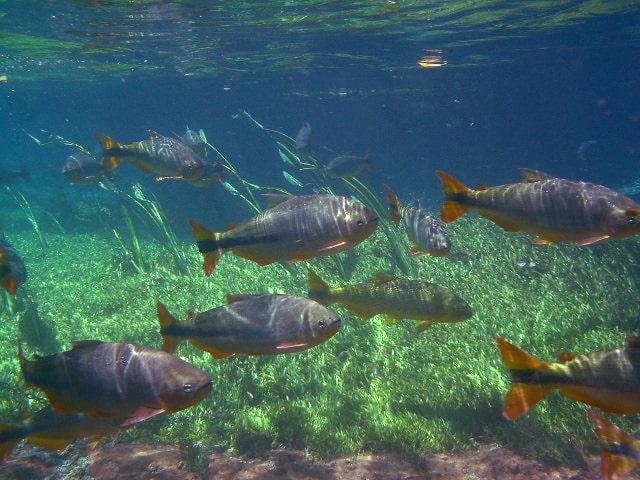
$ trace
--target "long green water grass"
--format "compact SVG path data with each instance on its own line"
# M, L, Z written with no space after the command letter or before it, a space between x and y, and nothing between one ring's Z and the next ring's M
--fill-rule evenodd
M503 400L510 384L492 336L500 336L545 361L555 360L561 351L581 353L623 346L626 337L637 333L638 268L636 258L639 240L634 238L583 248L568 244L533 247L529 235L509 233L471 213L448 227L454 246L448 258L415 258L416 277L452 289L468 301L476 315L460 324L437 324L419 335L414 334L415 322L407 320L387 326L381 316L365 322L336 305L344 321L340 332L325 344L305 352L269 357L232 357L220 361L184 342L176 353L213 375L213 394L194 408L145 423L120 435L119 442L143 439L179 444L189 441L241 450L248 444L269 443L302 449L323 457L371 450L394 451L410 457L429 452L467 448L479 442L498 442L536 459L580 462L576 445L595 447L596 441L586 417L586 407L554 392L522 418L510 423L501 416ZM227 292L306 294L306 273L310 267L333 286L343 282L331 258L320 258L291 265L287 270L278 264L262 267L230 254L223 256L214 274L208 278L201 272L201 257L192 243L183 244L191 275L181 274L167 261L165 247L152 239L143 240L148 269L140 273L126 267L120 248L108 232L93 235L47 232L48 250L41 249L34 232L26 228L11 234L12 244L20 251L29 269L28 291L37 299L40 317L55 324L58 342L67 350L75 340L88 339L137 343L161 348L154 301L161 300L173 315L183 320L189 310L206 310L224 303ZM34 389L27 398L10 392L21 392L16 340L19 336L17 320L6 310L0 324L0 382L7 385L0 406L0 421L16 420L21 412L40 407L42 395ZM367 281L377 271L402 274L389 249L386 233L379 231L357 247L351 282ZM629 427L637 416L615 417L620 426ZM522 261L534 262L536 268L520 267Z

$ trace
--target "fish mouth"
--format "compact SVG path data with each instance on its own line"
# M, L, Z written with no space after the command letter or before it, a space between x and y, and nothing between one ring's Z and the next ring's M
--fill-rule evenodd
M337 316L333 318L329 325L329 329L328 329L331 335L334 335L340 329L342 320L341 317Z

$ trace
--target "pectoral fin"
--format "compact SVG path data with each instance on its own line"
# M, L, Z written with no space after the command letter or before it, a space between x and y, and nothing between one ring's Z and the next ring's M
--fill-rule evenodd
M155 416L163 413L166 411L163 409L154 409L146 407L141 407L133 413L127 420L120 425L122 428L130 426L135 425Z

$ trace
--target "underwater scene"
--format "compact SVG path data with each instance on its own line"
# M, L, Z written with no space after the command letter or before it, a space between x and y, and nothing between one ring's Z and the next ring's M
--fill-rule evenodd
M0 10L0 479L321 479L636 479L640 462L640 235L640 6L634 1L394 1L322 2L315 0L275 2L6 0Z

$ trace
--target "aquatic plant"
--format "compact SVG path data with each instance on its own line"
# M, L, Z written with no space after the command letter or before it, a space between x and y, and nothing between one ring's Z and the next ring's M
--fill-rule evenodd
M8 193L12 195L15 201L34 230L43 249L47 249L48 245L47 241L40 227L40 225L34 212L27 198L21 192L15 192L8 186L4 187Z
M290 192L280 187L272 186L261 186L250 182L242 177L235 167L221 151L212 144L208 142L205 132L201 128L199 135L204 144L215 152L218 157L222 162L224 169L233 176L235 177L244 192L244 194L226 180L221 181L225 190L232 195L240 197L255 213L260 213L262 210L255 194L260 191L274 191L284 194L291 195Z
M27 299L18 314L18 329L20 333L20 342L26 342L29 347L41 355L49 355L60 351L60 345L56 337L56 331L55 324L41 317L38 311L37 303L31 299Z
M125 242L122 234L114 227L113 232L123 252L137 273L144 273L147 268L141 243L127 205L133 206L141 219L152 226L163 244L171 254L176 270L181 274L189 276L192 272L185 251L170 225L159 202L153 193L144 191L139 183L132 184L132 194L125 193L109 182L100 182L101 187L112 193L118 202L120 207L127 230L130 248Z
M395 226L387 220L389 216L388 208L374 191L373 187L365 181L354 177L338 179L356 200L375 211L380 219L379 227L384 233L387 238L390 252L402 272L409 275L416 273L416 267L410 256L402 235L397 234L394 230ZM294 153L295 147L295 139L282 132L264 126L243 109L238 115L248 119L251 123L275 138L279 156L283 162L293 167L298 167L298 172L311 175L310 184L315 185L317 191L333 194L334 190L330 184L330 180L324 168L322 168L313 152L302 152ZM331 256L337 267L343 274L342 278L347 280L346 269L342 262L342 256ZM291 176L287 171L283 170L284 177ZM304 184L296 179L300 186Z

